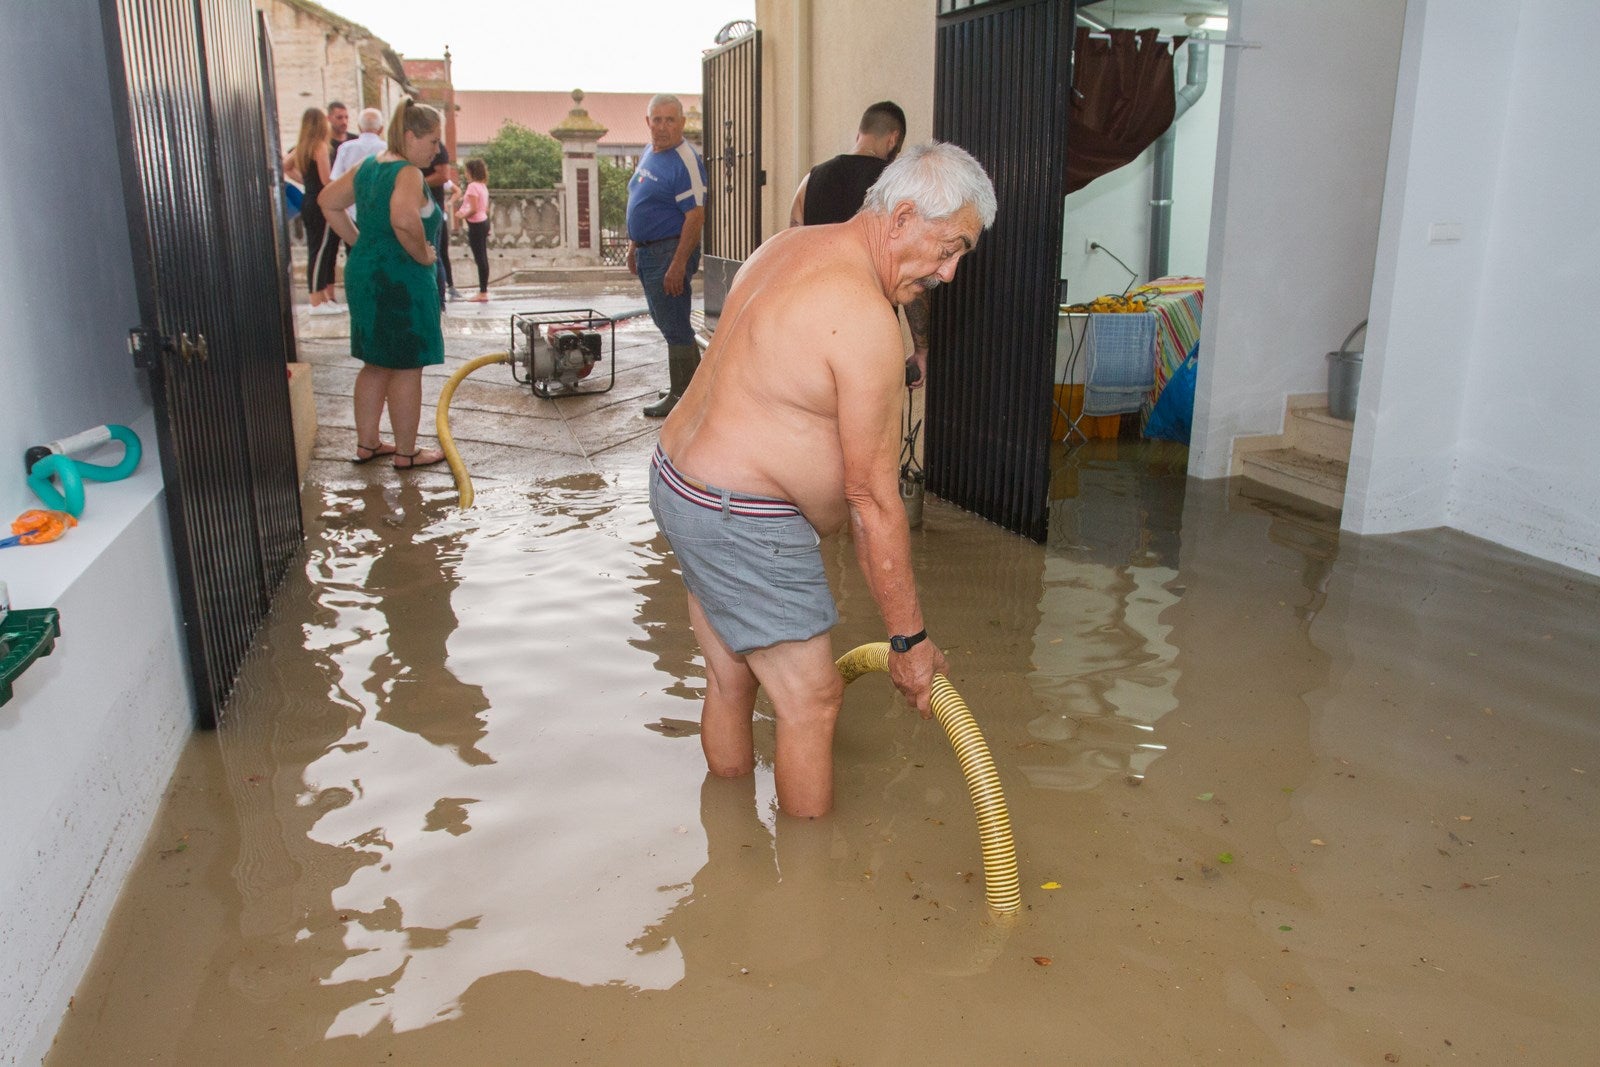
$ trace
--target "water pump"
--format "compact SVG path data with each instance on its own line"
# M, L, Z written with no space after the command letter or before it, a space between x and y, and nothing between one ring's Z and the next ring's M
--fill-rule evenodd
M510 363L514 380L530 386L534 394L543 398L609 391L615 385L615 320L592 309L571 309L557 311L516 314L512 316ZM602 362L610 365L609 379L603 386L594 371Z

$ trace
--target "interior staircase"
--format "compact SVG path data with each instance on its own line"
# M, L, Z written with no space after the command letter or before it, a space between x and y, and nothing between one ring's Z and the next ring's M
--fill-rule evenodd
M1288 400L1283 434L1242 437L1235 441L1230 472L1337 510L1342 509L1354 423L1333 417L1328 411L1326 394L1293 395Z

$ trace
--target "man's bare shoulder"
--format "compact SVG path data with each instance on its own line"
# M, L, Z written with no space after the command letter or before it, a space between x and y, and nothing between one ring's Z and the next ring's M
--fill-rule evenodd
M875 271L869 251L859 233L848 224L797 227L785 230L768 239L748 262L740 277L752 292L780 294L783 302L793 310L807 312L817 309L833 319L846 316L893 322L894 310Z

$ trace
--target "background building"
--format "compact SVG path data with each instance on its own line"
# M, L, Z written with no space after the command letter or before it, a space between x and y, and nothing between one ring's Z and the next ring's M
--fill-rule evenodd
M378 107L387 117L411 89L400 56L385 42L360 25L308 0L254 0L255 7L266 15L272 47L280 137L286 151L295 142L306 107L326 108L331 101L342 101L352 113L351 131L356 130L355 113L365 107Z
M509 121L545 135L566 120L574 105L571 91L499 91L457 90L453 95L458 109L457 118L458 158L474 155ZM598 156L632 167L650 143L647 116L650 93L584 92L582 105L592 119L607 129L598 141ZM686 138L698 142L700 129L701 93L675 93L683 103L687 118Z

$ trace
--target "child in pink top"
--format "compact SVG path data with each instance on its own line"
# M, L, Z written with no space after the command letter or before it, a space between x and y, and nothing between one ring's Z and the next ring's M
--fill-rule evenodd
M469 181L455 214L467 222L469 245L477 267L479 282L479 292L469 300L476 302L488 301L488 239L490 231L486 163L480 158L468 159L465 165Z

